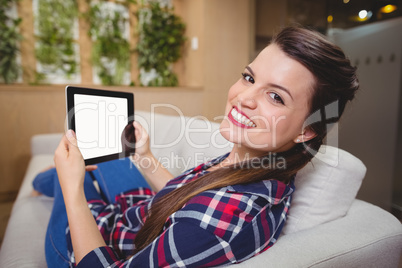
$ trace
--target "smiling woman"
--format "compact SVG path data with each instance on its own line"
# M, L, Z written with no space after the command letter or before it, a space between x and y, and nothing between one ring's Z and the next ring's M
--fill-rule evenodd
M85 173L82 156L76 146L77 142L74 132L70 131L63 138L55 154L55 163L68 218L67 237L56 240L52 237L64 237L66 224L49 224L46 253L49 266L56 265L72 266L75 262L80 267L106 267L115 265L120 267L213 266L242 262L270 248L277 240L284 225L294 190L295 174L311 160L320 147L328 131L327 125L339 120L348 101L352 100L359 85L354 68L341 50L317 33L301 28L289 27L282 30L264 50L245 69L241 77L229 90L225 117L220 126L221 135L234 144L232 150L226 154L189 170L175 178L159 164L151 152L148 134L138 122L134 122L134 133L137 143L134 159L141 168L144 175L157 193L142 188L133 190L132 179L121 177L110 178L113 190L117 188L124 193L116 196L116 203L105 202L88 188L92 183ZM325 110L335 102L338 113L330 118L325 118ZM320 120L311 121L308 116L318 111L322 116ZM34 183L40 190L42 174ZM152 165L140 166L144 159Z
M221 132L224 137L235 144L241 144L243 148L247 147L248 157L261 157L269 151L274 152L286 151L293 147L297 139L307 141L315 137L315 133L307 129L302 131L304 121L309 113L309 102L311 98L314 81L313 74L305 67L285 54L276 44L271 44L259 54L257 58L247 67L241 79L231 87L228 96L226 111L229 120L224 120L221 125ZM243 116L233 118L232 113ZM240 150L236 149L233 153L240 154ZM248 128L251 123L252 129ZM243 159L247 156L242 155ZM247 120L251 122L246 124Z

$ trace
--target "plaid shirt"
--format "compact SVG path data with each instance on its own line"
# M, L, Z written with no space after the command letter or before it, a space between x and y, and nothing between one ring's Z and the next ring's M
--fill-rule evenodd
M191 199L179 210L169 216L160 235L144 249L128 259L133 253L135 236L144 223L146 215L155 197L162 196L207 173L206 169L222 161L228 155L224 155L188 171L171 181L156 195L149 189L139 189L119 195L114 204L107 204L100 200L93 200L88 202L96 221L105 241L108 246L95 249L84 257L76 267L189 267L212 266L241 262L266 250L276 242L285 221L294 189L293 181L288 185L275 180L269 180L243 185L236 185L205 191ZM70 238L69 248L72 264L74 260Z

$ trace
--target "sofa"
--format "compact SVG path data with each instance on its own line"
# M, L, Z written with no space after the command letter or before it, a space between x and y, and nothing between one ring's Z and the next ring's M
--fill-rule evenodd
M281 235L275 245L268 250L234 267L398 267L402 248L402 224L392 214L378 207L363 201L355 199L367 169L360 160L346 151L329 146L322 146L316 157L296 175L296 187L288 219ZM44 252L44 242L46 229L53 203L52 198L43 196L35 197L31 196L33 178L43 169L53 164L53 153L61 138L62 133L37 135L31 138L31 150L32 156L16 200L14 204L0 252L0 267L10 268L15 267L47 267ZM219 124L200 117L171 116L138 111L134 116L149 132L151 139L151 148L156 157L175 175L188 168L229 151L232 146L219 135Z

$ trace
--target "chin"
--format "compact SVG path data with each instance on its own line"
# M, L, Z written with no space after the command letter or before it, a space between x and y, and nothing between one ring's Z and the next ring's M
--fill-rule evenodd
M224 138L230 142L234 142L230 140L230 131L228 131L226 130L231 128L231 127L229 122L227 118L224 118L220 124L219 131L220 133Z

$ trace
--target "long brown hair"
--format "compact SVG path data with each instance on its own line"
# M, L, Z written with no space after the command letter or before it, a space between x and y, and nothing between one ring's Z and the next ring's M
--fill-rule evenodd
M299 27L287 27L278 33L271 42L279 46L288 56L304 65L315 77L312 99L310 103L310 113L318 111L321 116L321 120L316 120L308 126L318 135L309 141L297 144L288 151L277 153L276 158L282 157L285 161L286 168L278 168L274 165L265 165L268 156L261 157L258 162L252 159L244 162L215 170L161 197L152 204L144 225L138 233L135 239L135 247L137 252L143 249L159 236L168 217L181 208L192 198L202 192L212 189L216 189L230 185L245 184L263 180L274 179L287 183L294 175L310 161L321 145L327 133L328 124L338 121L344 110L346 103L353 98L359 86L355 70L340 48L329 42L322 36L316 32ZM337 101L338 109L337 116L326 119L325 112L325 106Z

